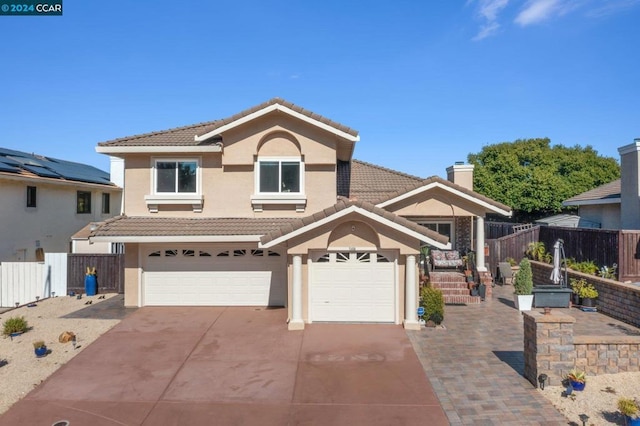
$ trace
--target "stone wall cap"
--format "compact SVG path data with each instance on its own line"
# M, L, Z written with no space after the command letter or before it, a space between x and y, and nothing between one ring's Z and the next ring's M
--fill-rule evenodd
M574 344L596 344L600 345L617 344L640 344L640 335L627 336L623 336L619 335L618 336L606 335L591 335L589 336L574 336Z
M523 315L531 317L536 323L575 323L576 319L572 316L552 309L550 314L546 315L541 311L523 311Z

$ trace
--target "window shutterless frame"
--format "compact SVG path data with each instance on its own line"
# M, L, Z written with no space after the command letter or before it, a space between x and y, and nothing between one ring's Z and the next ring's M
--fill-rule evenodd
M200 165L199 159L195 158L154 158L153 194L196 194L200 193Z
M37 207L37 187L33 186L27 186L26 191L26 207L30 208L34 208Z
M256 188L255 193L260 194L300 194L304 192L304 164L299 157L259 157L255 164L255 182Z
M110 212L110 194L108 193L102 193L102 214L109 214Z
M91 213L91 192L85 191L77 191L77 214L86 214Z

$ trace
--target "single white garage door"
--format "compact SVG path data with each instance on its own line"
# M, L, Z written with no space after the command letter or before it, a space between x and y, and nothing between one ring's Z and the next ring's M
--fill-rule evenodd
M341 253L328 253L311 264L310 285L310 316L312 321L351 322L395 322L395 274L395 263L381 254L365 252Z
M147 306L284 306L286 301L286 257L275 251L241 248L225 249L194 246L190 247L165 247L148 250L145 254L143 304Z

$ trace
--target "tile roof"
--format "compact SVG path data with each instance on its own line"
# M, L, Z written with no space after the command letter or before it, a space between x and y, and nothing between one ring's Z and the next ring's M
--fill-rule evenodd
M101 224L91 233L91 237L162 236L224 236L247 235L262 235L267 232L278 229L293 220L289 218L178 218L156 217L134 217L120 216L109 220Z
M186 126L120 138L113 140L99 143L98 146L188 146L207 145L221 141L217 138L203 142L196 141L195 137L208 133L230 123L275 104L285 106L296 112L338 129L353 136L357 136L358 132L348 127L305 109L285 100L276 97L258 105L236 114L230 117Z
M370 203L361 200L355 201L349 200L343 197L339 197L336 204L312 215L298 219L294 219L289 223L279 229L268 232L261 239L261 243L265 244L318 221L329 217L339 212L352 206L355 206L378 215L385 219L428 237L445 245L449 238L434 231L388 211L377 207Z
M621 195L621 178L600 186L591 190L582 193L563 201L563 205L573 205L588 204L595 201L605 202L609 200L613 203L619 203Z
M353 160L351 169L349 186L350 186L349 198L365 201L376 205L392 199L415 189L434 183L438 183L459 191L503 210L511 211L511 208L487 197L437 176L433 176L425 179L357 160ZM342 189L348 184L339 180L346 180L344 176L339 176L338 189Z
M338 175L338 193L347 197L346 191L349 198L370 202L395 194L403 189L423 182L422 178L354 159L351 163L350 175L344 171Z
M70 181L115 186L110 180L110 175L106 172L89 165L23 152L8 149L0 148L0 173L10 175L16 175L32 177L37 177L65 181Z

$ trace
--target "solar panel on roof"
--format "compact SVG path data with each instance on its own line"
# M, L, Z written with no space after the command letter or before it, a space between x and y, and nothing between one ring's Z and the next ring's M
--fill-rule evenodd
M24 165L23 168L39 176L44 177L51 177L58 178L61 176L60 175L46 168L42 167L28 165Z
M11 165L7 164L3 162L0 162L0 171L5 172L19 172L20 170L20 169Z
M13 160L21 164L26 165L42 167L44 166L43 162L39 161L38 161L34 158L27 157L13 156L7 156L6 158Z

